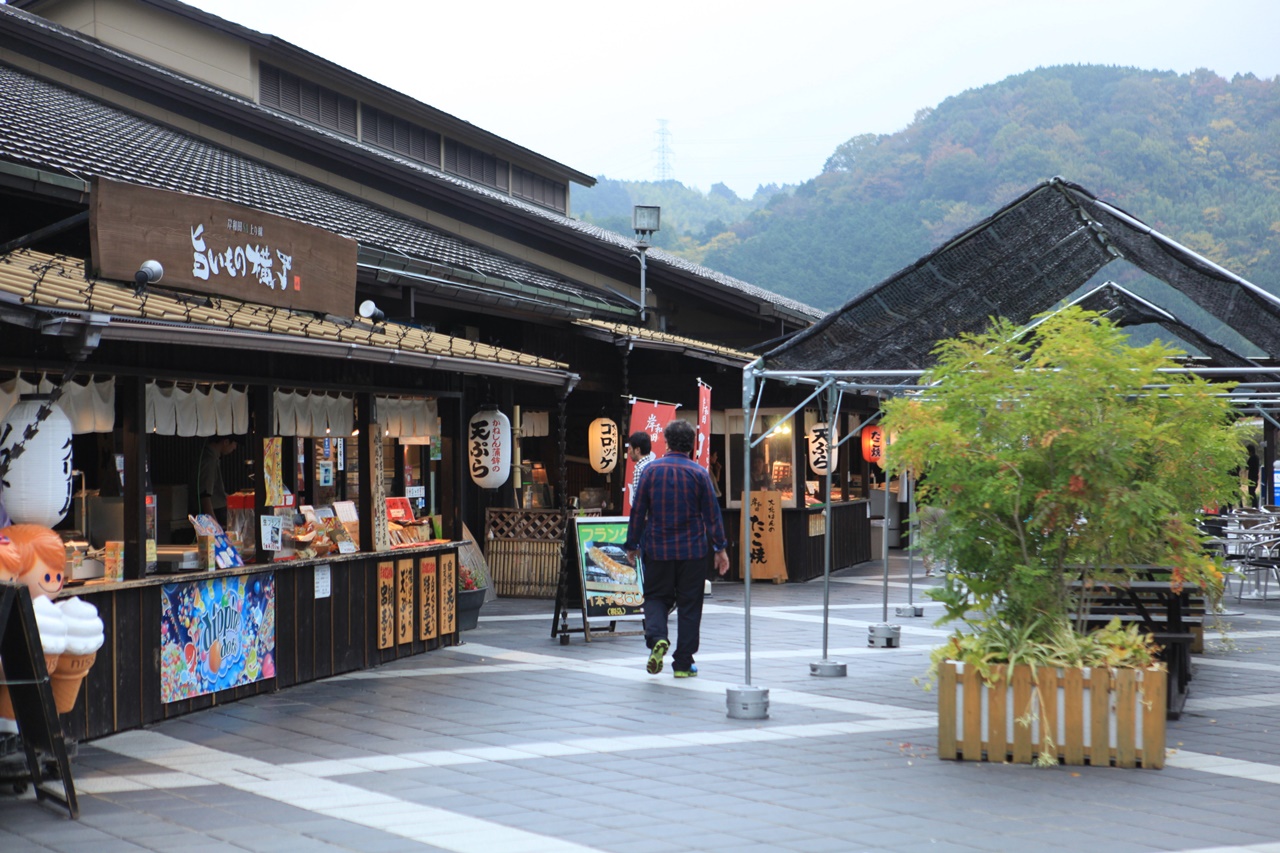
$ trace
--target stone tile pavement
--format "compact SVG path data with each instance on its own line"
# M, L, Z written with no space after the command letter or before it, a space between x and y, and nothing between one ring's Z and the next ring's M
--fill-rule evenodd
M665 851L1280 851L1280 823L1271 811L1280 785L1280 602L1229 600L1229 640L1211 633L1206 654L1197 657L1186 713L1169 726L1169 765L1161 771L1063 767L1046 769L937 760L933 695L915 683L943 632L931 624L939 609L926 602L924 619L895 615L908 596L906 559L891 555L888 621L902 626L902 648L869 649L868 625L884 620L883 564L875 561L836 573L831 582L828 656L848 663L847 678L813 678L808 665L822 658L822 583L752 586L752 683L770 690L770 717L759 722L728 719L725 689L743 684L743 586L717 583L705 611L698 679L646 675L640 637L608 637L562 646L550 638L551 603L507 599L490 603L462 646L214 709L80 746L73 765L83 816L75 822L25 796L0 793L0 852L37 851L458 851L462 853L661 853Z

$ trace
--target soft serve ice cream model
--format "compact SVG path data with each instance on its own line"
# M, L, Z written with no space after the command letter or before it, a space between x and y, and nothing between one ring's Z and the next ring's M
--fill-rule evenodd
M74 707L81 683L95 660L97 651L104 644L104 628L95 606L76 596L58 603L66 625L66 639L65 650L58 661L57 668L51 675L55 704L59 714L67 713Z

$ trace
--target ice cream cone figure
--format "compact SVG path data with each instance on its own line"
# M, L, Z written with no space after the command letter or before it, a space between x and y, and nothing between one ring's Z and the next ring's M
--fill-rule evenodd
M75 705L83 681L96 659L96 654L104 641L103 626L95 606L76 597L58 603L66 624L67 637L65 650L58 662L56 671L51 674L51 679L55 705L59 714L69 713Z

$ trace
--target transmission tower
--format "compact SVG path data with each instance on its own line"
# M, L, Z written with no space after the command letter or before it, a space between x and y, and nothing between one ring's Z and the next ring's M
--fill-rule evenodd
M670 135L667 119L659 119L656 134L658 143L654 151L657 155L657 181L666 181L672 178Z

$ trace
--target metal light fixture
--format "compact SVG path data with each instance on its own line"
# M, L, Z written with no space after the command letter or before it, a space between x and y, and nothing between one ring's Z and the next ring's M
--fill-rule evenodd
M660 206L634 205L633 210L633 226L637 239L636 252L632 256L638 259L640 266L640 318L642 325L646 319L646 251L649 247L652 234L660 230Z
M376 305L374 301L366 299L359 305L358 312L360 317L376 322L380 322L385 321L386 317L385 313Z

